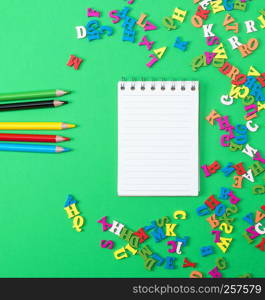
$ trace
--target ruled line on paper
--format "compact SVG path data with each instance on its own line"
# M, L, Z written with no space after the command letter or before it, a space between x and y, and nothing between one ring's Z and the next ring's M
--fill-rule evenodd
M149 124L153 124L155 122L156 124L161 123L167 123L180 124L178 123L185 124L190 124L189 119L188 121L185 115L184 118L180 120L180 118L170 118L172 119L166 118L164 119L158 118L144 119L146 120L140 119L136 119L138 118L132 119L127 116L127 117L122 120L127 123L133 122L133 124L137 124L137 122L141 124L145 124L145 126ZM182 114L181 116L183 116Z
M168 99L163 101L168 101L169 98L172 98L173 102L177 96L178 97L180 102L183 100L181 99L187 98L182 102L187 101L189 100L187 99L192 99L192 96L188 94L183 94L183 95L179 93L172 93L171 95L165 94L157 95L153 94L131 94L133 95L127 94L123 94L122 97L127 100L130 99L136 99L136 101L139 101L146 102L150 100L151 101L161 101L165 98L167 98Z
M119 143L119 147L121 148L125 148L129 147L133 150L138 149L136 148L142 149L143 148L147 150L150 149L155 149L160 150L165 148L166 146L168 150L169 149L181 150L186 151L186 148L189 144L184 141L176 142L172 143L171 141L165 140L161 141L160 143L156 143L150 140L130 140L132 141L127 140L125 141L120 141ZM136 144L137 141L137 146ZM125 150L127 149L122 149Z
M130 107L131 108L133 108L131 112L127 112L129 113L132 113L137 112L142 109L149 109L150 105L150 103L141 103L141 105L135 105L137 104L132 102L130 105L128 103L123 105L124 106L120 109L123 110L124 110ZM167 108L165 108L166 103L160 103L160 105L153 105L152 109L152 113L161 113L160 109L164 109L163 112L164 113L170 113ZM184 106L179 106L176 104L172 105L170 106L172 106L171 109L174 109L178 111L189 111L190 109L190 105Z
M144 180L131 179L126 183L129 185L135 185L142 186L153 185L174 186L177 188L186 184L187 182L187 180L181 180L173 178L164 178L160 177L162 178L147 178Z
M123 168L124 168L124 174L127 170L127 173L138 171L140 172L138 173L149 172L155 172L158 174L160 173L174 170L178 172L183 172L184 167L188 166L184 164L182 165L178 164L172 165L174 164L162 165L162 166L158 164L157 165L139 164L130 164L126 163ZM186 174L190 174L190 170L189 172L185 172Z
M144 184L140 185L136 184L128 184L126 187L126 189L132 189L136 187L138 187L140 189L145 189L146 187L146 191L148 189L156 189L158 190L162 188L160 187L167 187L165 188L173 190L180 189L188 189L189 187L189 186L184 184L174 185L155 184Z
M127 134L131 132L127 130L129 130L133 131L133 128L136 132L138 130L136 129L141 129L142 134L144 129L148 131L149 128L150 129L154 129L152 130L154 131L150 130L146 133L152 132L150 133L167 132L169 134L171 134L172 131L176 133L178 131L179 134L184 132L182 131L187 130L192 128L190 127L163 127L163 129L161 125L161 127L133 127L127 126L125 125L122 130L126 135ZM180 129L182 130L179 130Z
M167 158L144 158L146 157L142 158L138 158L139 157L135 158L127 158L127 161L135 161L135 160L139 161L143 160L144 161L168 161L172 162L177 161L181 161L184 159L182 158L169 159Z
M175 169L173 170L164 170L166 171L161 170L156 174L162 173L166 173L170 174L175 173L179 173L181 172L177 171ZM127 172L125 167L125 173L136 173L140 171L138 169L132 170L134 169L131 169L128 171ZM148 175L150 171L148 170L143 170L142 169L141 174L148 173ZM183 174L190 174L190 172L186 171L187 172L182 171Z
M130 192L134 191L135 192L144 192L148 193L153 191L161 191L161 188L156 189L152 189L147 187L146 189L139 189L141 188L133 189L125 189L124 191ZM167 188L167 191L185 192L189 192L189 191L188 187L187 189L171 189ZM148 192L147 191L148 189Z
M171 136L172 136L171 133L166 132L162 135L166 136L164 135ZM140 136L141 134L141 132L138 132L136 136ZM156 134L156 132L151 133L153 132L149 133L149 135L152 134ZM142 133L145 135L146 135L146 133ZM145 137L147 138L150 136ZM130 134L133 135L133 133ZM127 135L126 135L127 137L129 136ZM160 137L163 138L163 136ZM174 137L175 138L178 136Z
M168 142L168 143L163 142L164 145L158 144L148 143L148 141L139 140L138 142L137 140L138 145L135 145L135 143L131 141L124 142L120 142L119 144L119 148L123 148L121 150L125 151L129 151L125 148L130 147L130 151L138 151L139 150L143 151L144 149L146 152L153 150L160 151L162 152L165 147L169 150L171 151L173 150L177 151L181 151L189 153L193 150L189 149L191 150L186 150L186 147L190 145L186 144L174 143L173 144Z
M186 152L176 151L169 151L167 152L163 151L165 152L153 151L152 149L151 153L158 154L173 154L171 153L176 154L187 154ZM150 151L127 151L126 154L146 154L150 153Z
M154 141L155 142L159 145L161 145L161 141L170 141L173 143L179 144L176 142L189 142L189 140L187 139L180 139L182 138L178 139L177 138L173 139L167 139L169 138L164 136L164 138L163 140L161 136L159 141ZM124 138L121 140L125 142L128 141L148 141L152 139L150 139L147 138L143 140L143 138L139 138L139 135L135 135L138 137L135 139L133 139L131 138L135 136L132 136L129 138L126 136L121 137ZM153 139L151 140L153 141ZM133 145L135 145L134 143Z
M133 123L134 125L143 124L142 126L145 126L151 124L158 124L163 125L163 123L174 124L184 124L189 125L190 123L190 116L188 120L185 114L182 113L178 116L176 113L169 116L165 116L161 114L154 116L148 115L148 117L144 119L146 120L140 119L140 118L139 115L135 116L134 114L133 118L129 115L124 115L124 117L119 119L121 120L120 121L127 123Z
M126 118L127 115L131 116L132 115L136 116L145 115L146 117L146 112L144 112L142 113L141 111L137 112L130 112L126 111L126 115L124 112L123 119L127 119ZM179 110L176 112L171 112L163 113L163 116L174 115L178 116L177 112L181 111ZM162 116L161 111L159 112L149 112L148 115L149 116L157 115ZM182 113L178 115L183 115ZM119 118L122 119L122 118L123 117Z
M130 164L126 163L123 167L123 173L127 173L125 174L128 175L133 172L135 176L137 171L139 172L139 176L143 175L147 175L149 171L151 173L155 172L158 177L160 173L162 178L165 173L172 174L183 174L184 176L188 175L192 176L191 172L189 170L185 170L186 167L191 167L191 165L180 165L176 164L174 165L170 164L166 165L161 165L135 164Z
M185 178L185 180L191 177L187 176L183 176L183 174L177 173L180 176L178 177L177 178L176 174L173 176L166 176L164 175L162 176L159 174L156 176L149 175L148 177L150 178L157 179L164 178L168 179L172 179L179 180L179 178L184 180ZM147 176L128 176L127 174L127 178L132 179L142 179L147 178Z
M134 110L137 110L144 107L148 108L151 105L153 105L154 112L157 108L164 107L166 111L165 105L172 108L178 108L178 110L189 110L190 107L192 103L186 103L182 105L178 105L178 104L172 101L168 102L142 102L132 101L123 104L123 109L130 107Z

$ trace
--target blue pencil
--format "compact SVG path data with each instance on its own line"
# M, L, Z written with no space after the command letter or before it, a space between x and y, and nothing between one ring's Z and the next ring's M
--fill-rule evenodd
M55 153L71 151L69 150L71 149L53 145L31 144L27 144L9 143L0 143L0 151L6 151L25 152L32 152L51 153Z

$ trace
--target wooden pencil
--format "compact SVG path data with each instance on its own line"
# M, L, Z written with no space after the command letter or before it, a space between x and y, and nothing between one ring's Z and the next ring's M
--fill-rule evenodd
M51 135L31 134L20 134L0 133L0 141L7 141L26 142L36 142L51 143L55 143L59 142L68 141L70 140L70 138L57 135Z
M0 111L5 111L20 110L24 110L40 108L57 107L69 103L66 101L49 100L45 100L45 101L17 102L14 103L0 104Z
M7 101L26 100L35 99L50 98L59 97L70 93L70 92L62 90L48 90L44 91L40 91L26 92L8 93L0 94L0 101Z
M0 122L0 130L60 130L72 128L76 127L77 126L73 124L69 124L61 122Z
M68 148L64 148L59 146L53 145L33 144L25 144L7 143L0 143L0 151L5 151L24 152L31 152L50 153L54 153L67 152L71 150Z

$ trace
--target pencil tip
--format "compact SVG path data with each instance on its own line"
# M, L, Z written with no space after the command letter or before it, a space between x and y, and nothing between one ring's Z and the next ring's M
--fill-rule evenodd
M67 129L76 127L76 125L74 124L62 123L62 129Z
M66 124L66 128L75 128L77 126L74 124Z
M62 106L60 105L68 104L68 101L60 101L56 100L53 102L55 107Z
M58 136L56 136L56 142L70 141L70 138L66 137Z
M70 93L70 91L58 90L56 90L56 95L58 96L62 96Z
M56 146L56 150L57 154L59 152L68 152L72 150L70 148L66 148L58 146Z

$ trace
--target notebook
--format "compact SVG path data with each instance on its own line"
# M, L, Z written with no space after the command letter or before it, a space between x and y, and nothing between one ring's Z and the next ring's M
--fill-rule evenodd
M118 196L197 196L199 192L199 169L198 164L199 156L198 135L199 93L199 81L193 81L127 81L119 81L118 86Z

